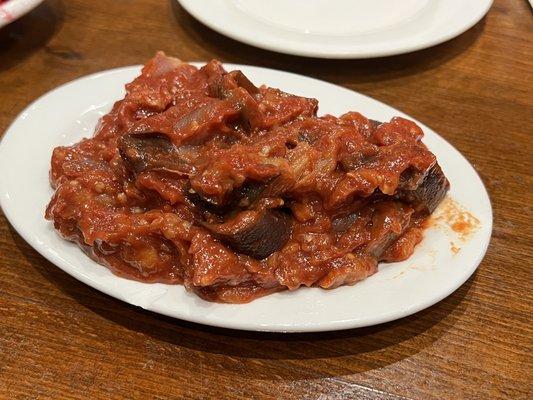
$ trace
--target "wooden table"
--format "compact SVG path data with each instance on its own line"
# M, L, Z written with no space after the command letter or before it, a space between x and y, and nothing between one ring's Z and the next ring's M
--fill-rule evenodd
M476 166L490 193L494 209L494 229L490 248L477 273L454 294L431 308L405 319L370 328L325 334L276 335L238 332L193 325L143 311L88 288L46 261L16 234L2 215L0 225L0 399L129 399L204 398L407 399L533 399L532 332L532 188L533 64L533 17L527 0L497 0L486 18L465 34L440 46L408 55L364 61L332 61L301 58L267 52L232 41L200 25L171 0L48 0L28 15L0 31L0 133L28 103L58 85L94 71L144 62L160 49L186 60L218 59L294 71L343 85L395 106L432 127L460 150Z

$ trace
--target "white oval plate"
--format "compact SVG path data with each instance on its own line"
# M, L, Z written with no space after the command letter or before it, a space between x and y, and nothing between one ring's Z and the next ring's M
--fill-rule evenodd
M401 263L381 265L377 274L353 286L329 290L306 288L273 294L243 305L209 303L186 291L182 285L148 284L120 278L90 259L75 245L60 238L49 221L44 220L44 210L53 192L47 179L53 147L71 144L92 135L98 119L109 111L114 102L124 96L124 85L140 73L140 68L136 66L111 70L81 78L51 91L26 108L13 123L5 134L0 145L0 203L7 218L22 237L47 259L77 279L107 294L134 305L166 315L208 325L247 330L289 332L338 330L373 325L407 316L432 305L452 293L475 271L485 252L490 238L492 223L491 205L484 186L473 168L457 150L430 129L421 125L426 135L424 141L436 155L451 184L450 196L472 213L480 221L478 229L467 238L461 238L444 224L436 224L426 232L425 238L410 259ZM227 69L240 69L256 83L264 83L290 92L320 99L320 112L338 115L350 110L356 110L373 119L385 121L402 113L373 99L341 87L299 75L256 67L226 64ZM455 253L450 243L461 250Z
M0 4L0 27L8 24L19 18L30 11L38 5L44 1L42 0L9 0L5 3Z
M295 0L212 0L208 1L188 0L177 0L189 13L205 25L231 38L261 48L294 55L327 58L369 58L407 53L436 45L458 36L476 24L489 10L493 0Z

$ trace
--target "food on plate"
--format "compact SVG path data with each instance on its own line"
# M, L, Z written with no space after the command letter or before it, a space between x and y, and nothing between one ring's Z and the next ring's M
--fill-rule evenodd
M101 119L92 138L54 149L49 177L55 192L45 212L63 238L77 243L92 258L120 276L145 282L181 284L207 301L243 303L274 292L311 285L327 289L355 283L377 272L378 263L406 260L423 237L424 223L443 198L450 186L435 157L422 142L423 132L415 123L396 116L388 122L373 121L354 111L337 117L329 115L317 116L318 101L252 83L241 71L226 71L216 59L199 68L159 53L142 69L142 74L126 86L126 95Z

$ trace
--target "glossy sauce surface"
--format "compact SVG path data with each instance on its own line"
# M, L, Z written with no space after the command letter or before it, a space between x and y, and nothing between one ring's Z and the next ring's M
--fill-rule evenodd
M159 53L144 68L141 76L128 85L125 99L116 103L110 113L102 118L94 136L69 147L57 147L52 155L51 181L56 191L45 213L65 239L77 242L89 255L119 275L143 281L183 284L203 298L211 301L241 303L280 290L294 290L303 285L329 289L359 281L375 273L379 261L398 261L408 258L422 237L422 223L445 193L448 185L433 155L421 141L423 133L415 123L397 117L386 123L377 123L353 111L338 117L329 116L317 117L318 100L295 96L267 86L257 87L238 71L227 73L216 60L199 69Z

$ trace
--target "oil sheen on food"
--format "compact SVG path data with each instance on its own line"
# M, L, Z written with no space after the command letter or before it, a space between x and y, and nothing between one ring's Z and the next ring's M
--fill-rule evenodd
M332 289L342 285L351 285L377 272L377 263L406 260L422 238L424 222L440 202L450 186L433 155L422 142L423 132L415 123L399 117L385 122L373 121L354 111L338 117L328 115L317 117L318 101L266 86L257 86L239 71L226 72L217 60L198 68L159 53L143 67L142 74L126 86L127 93L100 122L93 137L67 147L57 147L52 154L50 178L55 192L45 212L63 238L77 243L90 257L120 276L145 282L180 284L208 301L243 303L274 292L308 286Z

